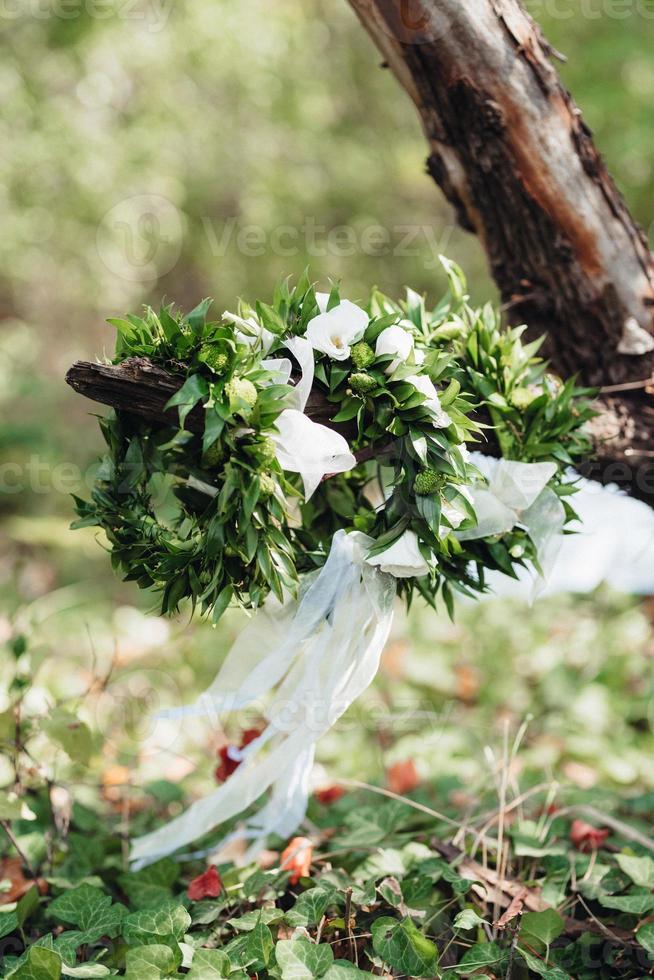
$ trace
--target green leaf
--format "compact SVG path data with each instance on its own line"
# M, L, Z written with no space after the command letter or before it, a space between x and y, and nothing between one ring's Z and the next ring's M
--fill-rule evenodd
M127 943L131 945L144 942L149 942L154 937L166 937L173 936L177 941L181 940L191 925L191 917L187 910L182 905L170 902L160 908L146 909L127 915L123 925L123 935Z
M39 905L40 898L37 886L33 885L22 897L17 903L16 912L16 917L18 926L22 927L31 914Z
M201 375L190 375L179 390L170 398L165 407L167 409L178 406L180 426L183 427L186 418L191 410L199 401L207 396L209 390L207 381Z
M521 918L521 934L528 934L548 946L565 930L565 924L563 918L554 909L547 909L540 912L528 912L523 914Z
M531 971L542 977L546 980L570 980L570 974L555 966L549 965L532 953L518 946L517 950Z
M631 880L635 885L650 889L654 889L654 860L647 856L640 857L624 854L616 854L616 860L620 868Z
M360 980L360 978L373 977L374 975L368 972L360 970L351 962L344 960L338 960L332 964L325 974L322 976L321 980Z
M112 904L112 898L90 884L83 884L78 887L65 892L51 903L48 909L48 915L58 920L77 926L82 933L78 945L94 942L104 935L114 937L120 932L127 910L120 903Z
M598 895L598 901L604 907L610 909L615 909L627 913L640 916L646 915L654 910L654 894L650 893L633 893L626 895L618 896Z
M76 716L61 708L55 708L47 719L42 722L42 728L51 740L61 747L73 761L88 767L94 748L92 734L87 725L79 720Z
M206 316L209 309L213 302L212 298L205 298L186 316L185 320L194 332L199 332L204 325L206 320Z
M479 943L467 950L456 969L457 973L464 976L468 976L478 970L487 967L493 966L501 962L505 956L504 952L496 942L489 942L487 943Z
M481 926L485 922L473 908L466 908L457 914L453 922L453 931L466 931Z
M438 960L438 950L435 944L421 933L409 917L399 921L390 917L381 917L372 924L372 941L374 950L387 963L397 971L415 977L433 977Z
M26 803L14 793L9 793L4 791L0 791L0 820L12 821L25 818L26 812L32 812L26 810Z
M315 945L306 938L302 937L295 940L283 940L277 943L275 950L277 963L281 970L282 980L314 980L323 976L331 966L334 958L331 946L325 944Z
M274 944L273 937L270 929L264 922L260 921L248 935L248 940L246 946L246 955L258 964L268 965Z
M62 963L60 956L55 952L42 946L33 945L28 951L25 961L7 976L15 980L57 980L61 977Z
M181 950L174 951L170 946L161 944L150 944L128 950L126 957L126 976L133 980L155 980L175 974L182 961Z
M220 980L229 976L231 969L230 959L223 951L215 949L198 949L194 952L191 968L187 976L189 980Z
M286 920L288 924L294 927L314 925L319 922L329 905L334 902L338 894L334 888L318 886L309 889L300 895L295 904L286 914Z
M654 924L652 921L641 926L636 932L636 939L649 955L654 958Z
M166 858L139 871L125 874L118 877L122 889L136 908L149 908L159 906L163 902L169 901L171 897L171 889L178 877L179 867L172 859Z

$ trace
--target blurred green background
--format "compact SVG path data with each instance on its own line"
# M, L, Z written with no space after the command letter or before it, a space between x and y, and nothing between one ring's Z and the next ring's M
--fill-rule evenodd
M280 275L298 275L308 263L318 280L341 276L348 297L362 297L373 282L394 295L407 283L435 298L444 286L436 255L442 251L465 266L475 300L495 296L478 243L453 225L451 212L424 171L425 148L414 109L388 72L344 0L203 0L177 5L167 0L26 1L22 6L5 3L1 14L0 202L0 643L23 633L28 651L3 659L4 689L15 672L34 683L29 709L43 712L56 700L79 699L83 717L106 738L97 761L102 773L124 765L136 781L191 773L205 786L212 767L210 734L178 732L146 721L155 704L189 701L215 673L216 661L241 621L235 614L219 629L146 615L155 603L116 580L93 532L70 532L71 492L84 493L101 443L92 407L65 387L63 377L71 362L111 351L114 336L103 319L167 297L188 308L206 295L215 295L218 309L233 308L237 296L265 298ZM456 624L418 609L398 622L382 675L348 728L326 738L321 751L329 770L374 780L393 762L412 756L422 777L437 776L450 791L492 782L492 765L483 748L531 717L522 764L537 778L558 779L583 788L654 788L652 737L654 638L648 604L602 592L590 597L549 599L530 610L504 599L461 610ZM533 1L529 7L568 62L560 67L634 212L646 228L654 215L654 148L652 144L654 0ZM59 766L44 747L38 766ZM79 792L93 792L93 780L78 780Z

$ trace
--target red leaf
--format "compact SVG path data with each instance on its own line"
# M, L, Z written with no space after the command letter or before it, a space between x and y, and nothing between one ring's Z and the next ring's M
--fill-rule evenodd
M217 753L220 763L216 768L214 772L215 777L218 782L223 782L230 777L240 764L240 760L236 760L230 757L230 752L235 746L231 744L227 744L219 749ZM262 729L256 728L251 728L243 731L238 748L243 749L258 737L262 733Z
M416 788L420 782L419 774L412 759L401 761L396 763L387 770L387 787L393 792L400 795L410 792Z
M222 890L222 882L219 874L214 865L212 865L202 874L191 881L188 887L187 893L189 898L193 901L198 901L207 898L218 898Z
M240 762L231 758L228 751L234 746L227 745L220 748L217 753L220 763L216 768L214 772L215 777L218 782L223 782L229 778L238 767Z
M581 820L574 820L571 826L570 835L570 839L574 847L584 853L588 853L594 850L601 848L609 835L609 830L597 828Z
M316 799L321 803L325 805L330 805L340 799L345 793L345 789L338 785L334 785L322 789L316 790L315 795Z
M297 884L301 877L305 877L309 875L313 854L313 846L310 840L305 837L296 837L291 840L281 856L280 866L282 870L287 870L291 872L290 880L291 884Z

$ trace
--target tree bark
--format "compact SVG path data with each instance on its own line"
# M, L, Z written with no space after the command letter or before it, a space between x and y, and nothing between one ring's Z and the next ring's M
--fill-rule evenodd
M606 482L615 481L634 494L654 503L654 260L642 231L632 218L610 176L575 103L562 84L550 60L555 53L517 0L348 0L392 71L416 105L429 146L428 170L453 206L460 225L479 236L511 323L527 323L533 336L547 334L546 352L555 370L565 376L577 374L581 383L604 388L595 429L599 461L592 474Z
M164 370L144 357L131 357L117 365L79 361L74 363L66 374L66 382L77 392L96 402L164 424L176 426L179 420L177 408L166 409L166 404L183 384L185 376ZM338 407L330 403L316 391L312 391L307 402L306 412L315 421L330 425L331 417L338 411ZM204 429L204 411L199 405L189 412L184 425L191 432L202 433Z

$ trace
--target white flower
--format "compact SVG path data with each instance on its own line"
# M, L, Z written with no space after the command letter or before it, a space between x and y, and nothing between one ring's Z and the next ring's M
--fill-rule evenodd
M375 352L378 357L392 354L397 355L385 369L385 374L392 374L400 364L406 362L413 350L414 340L410 332L397 325L393 325L384 329L377 338Z
M301 473L305 489L305 499L309 499L316 489L325 475L349 471L356 465L356 459L349 449L347 441L338 433L321 424L314 422L303 413L295 409L284 409L276 420L277 433L273 433L271 437L276 447L276 458L285 471Z
M315 292L315 296L318 307L321 313L326 313L330 295L329 293L319 292Z
M350 355L350 345L356 342L362 338L369 321L367 313L359 307L347 300L345 300L327 312L322 312L310 320L307 329L306 336L314 349L326 354L336 360L346 360ZM325 294L317 294L324 297Z
M413 531L407 530L387 549L381 553L366 559L369 564L379 567L381 571L392 575L397 578L412 577L420 577L429 573L429 566L419 549L417 536Z
M451 420L448 415L441 407L437 391L431 379L425 375L413 375L404 379L411 384L420 392L426 396L424 406L432 416L434 426L438 428L443 428L451 425Z
M250 346L259 346L263 353L268 353L276 339L276 335L264 327L252 316L245 318L226 310L221 317L225 321L233 324L238 328L235 332L237 340Z

